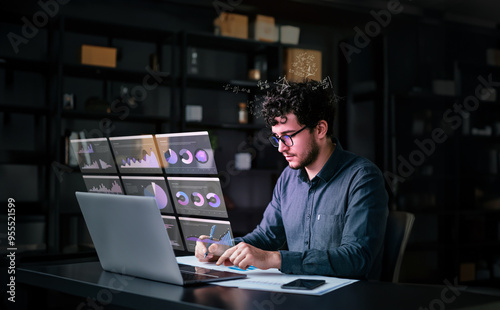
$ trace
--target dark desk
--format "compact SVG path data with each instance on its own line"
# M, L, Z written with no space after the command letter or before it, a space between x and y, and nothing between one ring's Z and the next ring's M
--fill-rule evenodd
M500 309L500 299L497 297L460 291L454 287L438 286L409 285L362 281L355 283L321 296L312 296L274 293L262 291L246 290L208 285L187 288L103 271L98 262L88 262L51 266L32 266L18 269L16 282L87 298L76 308L81 309L102 309L103 305L113 305L136 309L154 309L158 308L173 309L263 309L269 310L278 309L304 309L308 310L335 309L472 309Z

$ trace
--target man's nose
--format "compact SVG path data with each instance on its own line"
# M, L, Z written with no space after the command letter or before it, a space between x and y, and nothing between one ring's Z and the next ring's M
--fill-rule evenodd
M281 139L279 140L278 141L279 145L278 146L278 150L281 154L285 149L286 151L289 147L285 145L285 144Z

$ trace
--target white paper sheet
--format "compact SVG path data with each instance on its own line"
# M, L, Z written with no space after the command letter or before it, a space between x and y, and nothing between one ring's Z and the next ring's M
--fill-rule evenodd
M312 275L290 275L281 273L278 269L274 269L263 270L253 267L248 270L243 270L233 266L229 267L223 266L216 266L215 263L208 263L200 262L193 256L177 257L178 263L211 269L246 274L248 278L242 279L217 282L211 284L229 287L236 287L244 289L262 290L285 293L289 293L311 295L322 295L358 281L358 280ZM326 281L324 285L312 290L304 290L282 289L281 285L299 278L304 279L322 279Z

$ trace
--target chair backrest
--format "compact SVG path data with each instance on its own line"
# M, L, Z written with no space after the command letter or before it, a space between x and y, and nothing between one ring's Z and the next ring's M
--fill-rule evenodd
M384 253L383 258L381 280L396 283L399 281L399 274L402 261L406 246L413 224L415 217L413 214L401 211L390 211L388 217L384 245Z

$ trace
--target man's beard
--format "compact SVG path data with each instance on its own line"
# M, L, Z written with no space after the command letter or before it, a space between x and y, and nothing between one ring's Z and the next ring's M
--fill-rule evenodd
M298 166L292 166L289 162L289 167L295 170L305 168L316 160L319 154L319 146L314 142L316 141L312 141L310 150L307 152L305 158L300 161L297 165Z

